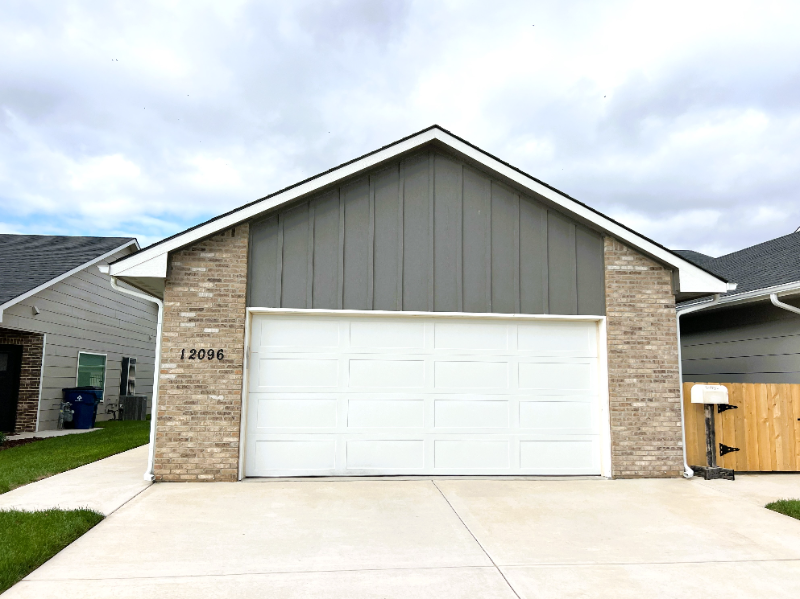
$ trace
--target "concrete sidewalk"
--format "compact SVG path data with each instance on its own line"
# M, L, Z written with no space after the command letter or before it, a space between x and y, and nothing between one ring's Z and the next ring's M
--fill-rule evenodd
M87 507L107 515L114 511L152 484L143 480L143 475L147 466L148 444L18 488L0 496L0 509L13 509L30 511L53 508L72 509Z
M621 599L702 597L706 599L793 598L800 596L800 521L766 510L757 503L748 478L737 492L738 479L725 487L684 480L586 480L576 481L434 480L277 481L260 484L210 483L158 484L139 495L9 591L3 598L175 598L179 597L372 598L538 598L588 597ZM780 494L794 494L792 483L781 483Z

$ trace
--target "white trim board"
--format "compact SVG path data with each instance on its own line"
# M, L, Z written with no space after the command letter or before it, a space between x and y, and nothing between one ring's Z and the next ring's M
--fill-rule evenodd
M110 264L108 274L120 277L150 277L165 278L167 273L167 254L259 215L267 211L307 195L393 158L412 151L432 141L436 141L553 203L567 212L592 223L615 238L676 269L678 291L685 293L725 293L731 290L729 284L664 248L502 162L438 127L434 126L408 138L295 186L234 211Z
M66 272L12 299L0 306L0 323L2 323L4 310L22 301L91 266L99 262L132 245L138 250L139 246L137 240L134 239Z

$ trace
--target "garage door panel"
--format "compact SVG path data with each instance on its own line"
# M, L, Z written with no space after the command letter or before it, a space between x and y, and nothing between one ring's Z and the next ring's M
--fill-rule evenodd
M599 470L599 464L597 458L598 453L596 445L596 441L588 439L582 440L544 439L540 440L526 440L520 441L520 468L538 473L582 473Z
M348 429L359 429L415 428L422 429L425 425L424 412L425 408L423 399L409 399L405 400L391 399L348 399Z
M523 323L517 327L517 349L521 352L550 356L597 357L597 348L596 327L586 327L584 322L543 321Z
M407 471L420 470L424 468L424 439L408 440L385 439L387 440L352 440L346 442L346 465L348 470L400 470Z
M282 351L286 351L292 348L302 350L318 352L327 348L333 349L340 346L340 328L342 323L337 319L316 319L312 320L300 318L281 318L279 319L264 319L260 320L259 335L253 339L253 347L278 348Z
M401 322L385 320L381 321L371 320L355 320L350 325L350 347L357 350L372 350L423 349L425 342L425 324L421 322Z
M568 362L564 361L519 362L518 383L520 389L565 390L590 390L595 388L597 383L596 366L593 361L575 361Z
M550 400L540 398L536 400L520 400L519 405L519 429L583 434L590 433L597 429L597 398L575 400L550 398Z
M339 359L289 358L267 358L261 357L258 361L258 376L256 390L275 388L337 387L339 375Z
M299 398L271 399L251 397L256 401L257 426L260 430L268 428L275 429L289 428L302 429L328 428L335 429L337 425L338 400L334 398L328 399L305 399Z
M350 359L349 364L349 378L348 387L355 388L397 389L412 388L423 388L425 384L425 360L400 360L388 359Z
M443 439L435 439L434 444L434 465L436 470L472 470L476 469L495 470L508 470L510 466L511 449L509 440Z
M595 322L533 322L526 320L459 319L424 317L292 316L272 314L254 317L249 385L245 463L247 476L375 475L384 474L600 474L600 421ZM541 339L546 335L564 338Z
M336 441L332 439L299 439L283 440L274 439L270 440L256 440L255 445L255 471L300 472L318 471L323 472L334 470L336 466L335 459Z
M508 388L509 384L510 365L504 361L491 362L485 361L475 361L465 360L451 361L437 360L434 365L434 385L437 391L442 391L448 389L503 389Z
M508 326L492 323L469 323L454 321L456 322L439 322L434 324L434 348L438 350L449 350L457 352L470 352L474 350L509 350L509 341Z
M437 399L434 402L434 425L436 429L470 428L509 429L509 401L485 400Z

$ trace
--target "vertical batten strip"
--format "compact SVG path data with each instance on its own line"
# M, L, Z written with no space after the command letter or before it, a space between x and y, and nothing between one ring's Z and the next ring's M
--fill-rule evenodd
M492 216L492 180L487 178L486 183L487 192L486 196L487 200L486 205L486 258L486 291L487 311L492 313L492 224L491 220Z
M521 243L520 238L520 206L521 198L517 193L515 196L515 211L513 237L513 252L514 256L513 275L513 280L515 300L515 311L518 315L521 311L521 285L520 280L521 264L520 247Z
M403 310L403 274L404 246L404 180L405 174L404 163L402 160L398 166L398 225L399 229L398 236L398 252L397 303L396 310Z
M428 193L429 199L428 242L429 267L428 276L428 311L433 312L434 308L435 273L434 256L435 245L434 212L435 193L434 188L435 166L434 162L435 158L435 154L431 151L428 155Z
M369 220L368 231L367 278L367 306L370 310L374 309L374 265L375 235L375 185L374 176L369 176Z
M543 314L550 314L549 299L549 241L548 237L549 233L549 210L545 210L544 217L541 223L541 229L540 233L543 237L544 241L543 247L544 251L544 266L542 272Z
M309 202L307 215L308 221L308 239L307 254L308 256L307 271L306 308L309 309L313 308L313 275L315 227L315 202Z
M341 186L337 190L337 196L339 207L339 235L338 258L337 294L337 308L342 310L343 306L344 278L344 250L345 214L344 205L341 192Z
M277 257L276 291L276 307L282 307L282 276L283 258L284 236L284 218L283 213L278 215L278 226Z
M462 162L458 170L458 177L457 188L458 192L457 209L457 221L459 225L456 229L457 240L456 243L457 247L456 258L456 284L458 292L458 311L463 311L464 298L463 279L463 200L464 194L463 185L464 175L463 177L464 166Z

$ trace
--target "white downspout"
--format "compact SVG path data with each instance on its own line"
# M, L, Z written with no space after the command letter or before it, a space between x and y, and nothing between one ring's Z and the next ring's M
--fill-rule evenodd
M122 293L147 301L157 304L158 310L155 353L154 366L154 373L151 414L150 438L147 469L143 476L146 481L152 481L154 478L154 460L158 394L162 339L163 302L157 298L153 296L128 289L119 286L115 276L110 276L111 286L116 290Z
M800 315L800 308L781 302L778 297L776 293L770 294L770 299L772 304L777 307L794 313Z
M693 477L694 472L688 464L687 459L684 404L683 381L682 354L682 349L680 325L680 317L686 314L717 304L720 299L720 294L714 294L711 301L694 304L677 310L676 314L678 338L678 351L679 373L680 395L681 422L683 451L684 477L689 478Z

